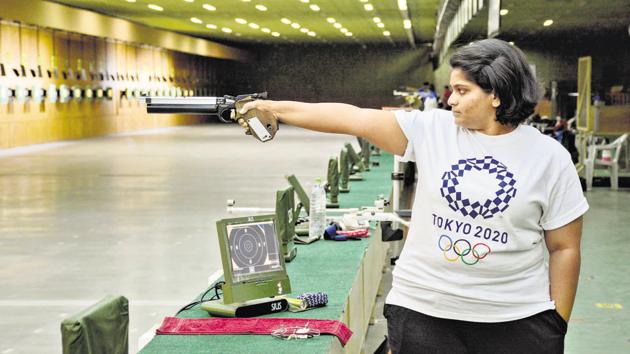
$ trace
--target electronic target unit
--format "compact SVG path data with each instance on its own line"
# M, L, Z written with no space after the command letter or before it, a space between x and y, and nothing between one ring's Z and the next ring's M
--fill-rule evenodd
M273 297L292 292L286 269L283 254L277 232L275 214L225 219L217 221L217 231L218 235L225 281L222 299L203 303L201 307L212 315L223 317L251 317L288 310L288 304L286 299Z

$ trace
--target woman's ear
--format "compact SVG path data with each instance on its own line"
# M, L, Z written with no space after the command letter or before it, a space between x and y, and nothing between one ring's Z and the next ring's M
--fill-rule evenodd
M499 107L501 103L499 97L497 96L493 93L492 95L492 99L491 104L494 108L498 108Z

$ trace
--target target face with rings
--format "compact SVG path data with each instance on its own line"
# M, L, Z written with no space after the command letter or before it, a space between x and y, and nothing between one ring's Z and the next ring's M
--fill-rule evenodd
M233 277L237 281L244 280L256 274L281 270L282 269L276 232L273 222L234 225L229 225L227 229L228 233L228 241L231 259Z

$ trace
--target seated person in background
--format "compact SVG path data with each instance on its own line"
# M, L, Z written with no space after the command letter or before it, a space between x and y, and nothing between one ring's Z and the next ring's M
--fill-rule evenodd
M419 96L422 98L424 110L429 110L437 108L437 95L434 90L434 86L428 82L424 82L423 88L419 92Z
M579 158L579 153L575 144L575 135L572 129L569 125L567 120L557 116L557 121L553 129L553 137L570 153L571 159L573 163L577 163Z
M445 86L444 87L444 92L443 92L441 100L442 108L447 110L451 110L451 106L448 104L448 100L452 93L452 91L450 90L448 85L447 85Z
M553 136L557 141L562 142L563 137L565 132L568 130L567 121L567 120L560 117L557 117L556 123L553 128L553 133L552 131Z

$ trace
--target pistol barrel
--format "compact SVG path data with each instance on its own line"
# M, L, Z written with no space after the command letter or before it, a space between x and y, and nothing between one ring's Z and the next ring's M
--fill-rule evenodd
M145 100L147 109L147 113L169 113L192 114L217 114L218 112L219 104L224 102L225 98L209 97L146 97Z

